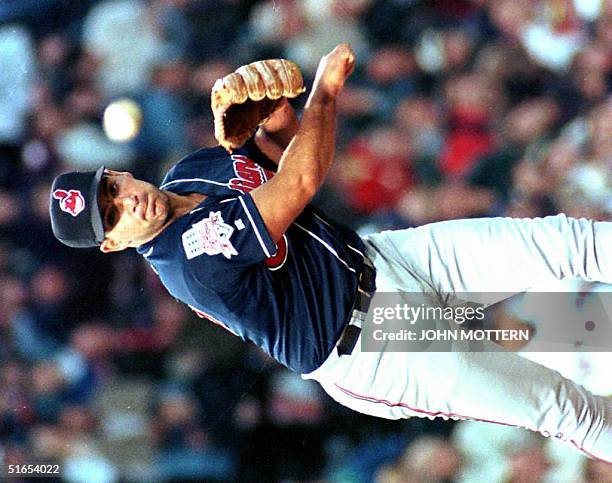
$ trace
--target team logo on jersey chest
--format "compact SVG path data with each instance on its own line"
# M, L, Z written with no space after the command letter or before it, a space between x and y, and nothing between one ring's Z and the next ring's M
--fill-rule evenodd
M210 212L209 217L193 224L191 228L182 234L182 241L184 250L188 260L203 254L211 256L222 254L225 258L229 259L233 256L238 254L230 241L230 237L234 231L233 227L225 223L220 212Z

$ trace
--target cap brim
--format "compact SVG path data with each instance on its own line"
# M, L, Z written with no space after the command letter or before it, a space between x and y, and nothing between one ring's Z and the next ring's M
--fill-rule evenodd
M91 209L90 211L92 227L97 240L100 244L103 241L105 236L103 223L98 202L98 196L100 183L105 171L105 167L103 166L97 170L92 182L89 201Z

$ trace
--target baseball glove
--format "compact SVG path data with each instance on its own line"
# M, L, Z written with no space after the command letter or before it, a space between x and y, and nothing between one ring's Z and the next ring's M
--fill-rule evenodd
M285 59L269 59L251 63L238 68L235 72L217 80L212 88L211 97L211 103L214 119L215 136L219 143L230 153L234 149L243 145L255 131L270 115L283 97L292 98L296 97L305 91L302 75L297 64Z

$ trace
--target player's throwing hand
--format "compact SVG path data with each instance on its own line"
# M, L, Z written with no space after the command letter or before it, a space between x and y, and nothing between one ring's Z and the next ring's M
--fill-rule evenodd
M349 44L344 43L338 45L328 54L323 57L320 62L316 74L313 89L318 88L333 97L337 96L342 89L346 80L354 70L355 62L355 55Z

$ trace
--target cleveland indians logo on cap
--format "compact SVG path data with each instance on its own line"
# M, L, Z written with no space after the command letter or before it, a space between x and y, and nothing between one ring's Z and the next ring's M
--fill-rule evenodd
M59 205L61 210L70 214L75 217L85 209L85 201L80 191L71 189L67 191L62 189L58 189L53 192L53 198L59 200Z

